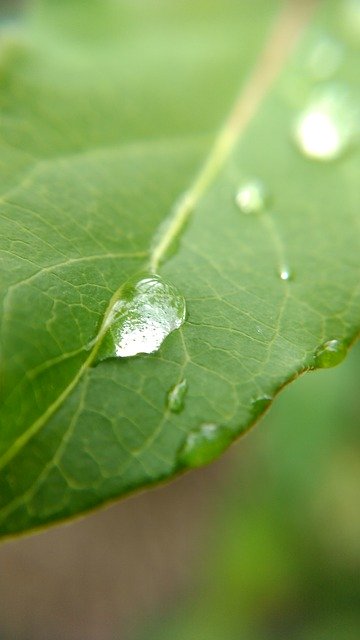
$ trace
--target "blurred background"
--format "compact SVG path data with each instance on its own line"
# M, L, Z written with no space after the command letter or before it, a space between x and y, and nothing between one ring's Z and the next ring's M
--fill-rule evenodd
M186 475L171 484L133 497L77 522L28 538L20 539L0 546L0 640L227 640L357 640L360 636L360 393L360 343L337 369L314 372L297 380L281 394L263 421L243 438L217 463Z

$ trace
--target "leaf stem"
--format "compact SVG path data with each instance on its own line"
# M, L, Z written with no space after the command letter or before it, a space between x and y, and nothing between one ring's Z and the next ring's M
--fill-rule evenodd
M170 222L165 231L159 238L152 251L150 258L150 270L156 274L174 240L180 235L196 206L226 161L247 125L255 115L268 91L280 73L288 57L295 47L307 23L320 0L288 0L275 22L269 37L254 69L236 101L233 109L215 141L209 156L190 189L179 202L171 214Z

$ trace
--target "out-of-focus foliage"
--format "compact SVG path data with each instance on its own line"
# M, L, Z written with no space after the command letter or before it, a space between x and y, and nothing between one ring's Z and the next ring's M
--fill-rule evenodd
M196 566L200 576L196 578L184 600L165 615L162 609L162 620L148 624L136 640L275 640L282 638L294 640L357 640L360 635L360 499L360 441L359 437L360 401L358 390L360 375L360 344L345 364L336 370L307 375L298 381L279 398L257 432L252 432L238 448L233 463L232 479L226 492L218 498L217 520L205 540Z

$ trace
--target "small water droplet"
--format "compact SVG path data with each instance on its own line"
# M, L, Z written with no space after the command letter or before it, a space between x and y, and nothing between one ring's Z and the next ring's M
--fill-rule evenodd
M235 200L237 205L243 214L254 214L261 213L268 206L270 197L268 190L262 181L258 179L252 179L242 183L238 189Z
M291 281L293 278L293 273L291 269L287 266L283 266L279 271L280 279L284 281Z
M185 322L186 309L185 300L176 287L159 276L151 274L130 280L122 287L119 298L114 304L106 322L103 338L97 356L97 361L115 357L130 357L141 353L146 354L156 352L169 334L180 327Z
M220 426L215 424L203 424L198 428L190 432L187 437L185 442L181 448L178 455L178 461L181 466L190 467L190 468L202 466L216 459L224 450L228 448L234 438L234 434L229 428Z
M253 422L264 413L268 408L273 400L272 396L264 395L259 397L252 401L251 406L251 416Z
M329 368L335 366L343 361L347 354L348 349L346 343L342 340L337 339L333 339L326 342L318 348L315 354L314 361L314 368Z
M168 394L167 401L168 408L175 413L179 413L183 410L184 406L184 402L188 387L186 379L184 379L178 383L171 388Z
M317 37L316 41L314 42L307 61L308 70L311 76L316 80L323 80L331 78L339 68L343 60L344 54L344 50L342 44L326 34Z
M297 145L302 154L310 158L322 161L329 161L339 158L355 139L358 132L358 110L347 88L337 85L331 85L316 91L296 122L294 132L294 138Z

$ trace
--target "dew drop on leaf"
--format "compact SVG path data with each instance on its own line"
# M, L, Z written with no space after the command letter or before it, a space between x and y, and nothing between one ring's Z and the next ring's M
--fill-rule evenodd
M280 279L283 281L291 281L293 278L293 273L289 266L284 265L280 270L279 273Z
M209 423L211 424L203 424L198 428L190 432L187 437L185 442L178 453L178 462L181 466L193 468L207 464L217 458L224 450L228 448L234 438L234 434L229 428Z
M150 274L144 277L132 279L124 285L108 316L103 329L103 337L97 355L97 361L115 357L121 358L134 356L138 354L149 354L157 351L167 336L173 331L181 327L185 320L186 306L184 298L175 286L157 275Z
M175 413L179 413L183 410L184 406L184 402L188 387L187 382L184 378L178 383L171 388L168 394L167 401L167 405L170 410Z
M268 408L273 400L272 396L267 395L263 395L253 400L251 406L251 414L252 420L255 420L263 414Z
M318 348L315 354L314 363L315 368L329 368L335 366L340 363L344 360L347 354L347 346L343 340L334 339L326 342Z
M356 139L359 125L358 120L359 113L348 89L340 85L327 85L326 87L316 91L311 99L299 116L295 124L293 135L298 148L304 156L321 161L330 161L339 158L344 152Z
M266 187L262 181L258 179L252 179L242 183L239 187L235 199L236 203L242 213L247 214L255 214L260 213L265 210L265 209L269 203L269 193Z

